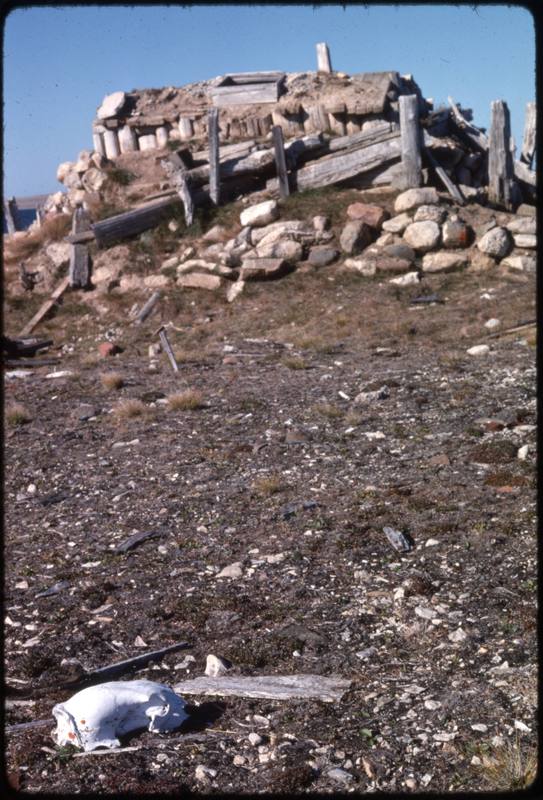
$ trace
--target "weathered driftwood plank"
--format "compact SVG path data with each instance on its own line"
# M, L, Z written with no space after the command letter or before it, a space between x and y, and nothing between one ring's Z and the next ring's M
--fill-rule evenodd
M139 325L143 323L144 321L150 314L162 296L160 291L155 291L144 305L134 320L134 324Z
M291 172L291 187L300 191L334 184L380 167L401 157L401 147L399 133L388 134L387 139L366 147L362 147L345 153L341 152L325 156ZM276 181L268 181L266 187L272 190L277 187Z
M95 234L93 230L88 230L80 233L67 235L64 239L65 241L71 244L81 244L87 242L93 241L95 238Z
M130 211L122 213L101 221L94 223L93 228L97 243L100 248L117 240L140 233L145 230L156 225L161 219L167 210L180 198L176 197L167 197L139 207Z
M221 146L220 151L220 162L223 163L225 161L234 157L241 157L249 154L256 144L256 140L252 139L247 141ZM192 153L192 158L196 161L209 161L209 149L205 149Z
M399 132L400 128L396 123L384 121L370 131L362 132L344 136L335 137L329 140L327 147L330 152L370 144L376 141L380 141L383 135L393 132Z
M272 131L276 169L279 186L279 194L282 198L286 197L290 194L287 170L283 134L281 126L273 126Z
M417 95L401 95L399 99L399 110L403 175L402 188L406 189L420 187L422 180L421 157L421 137L420 133L418 100Z
M181 159L177 157L177 162L180 166L176 168L171 160L165 159L161 160L161 165L172 182L183 204L184 209L185 222L188 228L193 222L194 218L194 201L189 186L189 182L187 176L187 171Z
M350 687L352 681L335 676L327 677L320 675L301 674L283 676L279 675L261 676L223 676L212 678L203 676L176 684L173 689L179 693L203 695L230 696L284 700L295 698L310 699L318 699L325 702L335 702L340 701L343 695Z
M458 188L449 177L446 172L438 163L434 155L428 147L424 147L423 152L429 162L433 168L442 183L456 203L460 205L464 205L465 201L463 196Z
M82 243L72 243L70 247L69 275L70 281L71 288L85 288L89 286L90 282L90 272L91 268L89 252L86 244ZM75 235L89 232L91 226L91 222L89 214L83 207L80 206L75 209L72 220L72 225L71 234Z
M219 149L218 109L214 108L209 110L208 117L208 132L209 142L208 146L209 154L209 170L210 198L215 205L219 205L220 195L220 172Z
M267 170L274 164L274 153L272 149L254 151L244 158L232 158L220 164L219 170L220 178L222 179L249 174L256 174ZM205 165L188 170L187 177L190 179L191 185L199 186L209 180L211 185L211 169L210 165Z
M48 300L44 303L28 323L24 327L18 336L24 337L31 333L39 323L55 305L62 295L68 288L70 283L70 279L67 275L55 289Z
M161 345L163 350L166 354L171 364L172 368L174 372L178 372L179 368L172 348L168 338L165 326L161 326L158 330L158 335L160 339Z
M488 170L489 175L488 196L490 204L510 210L512 206L512 196L514 176L513 160L509 144L511 135L509 109L504 101L498 100L491 103L491 123L489 139L489 147Z
M328 45L324 42L316 44L317 64L317 70L323 72L332 73L330 54Z
M107 681L118 677L133 669L139 669L147 665L149 662L158 660L168 654L193 647L187 642L181 642L163 648L136 656L110 665L93 670L85 675L77 681L78 686L81 682L85 684Z
M488 139L482 132L466 120L459 109L450 96L448 100L451 107L452 115L451 121L454 125L462 137L469 143L473 144L482 152L488 152Z
M8 234L13 235L18 229L18 225L17 204L14 196L8 200L4 201L4 211L8 233Z
M525 120L522 149L519 160L531 168L536 148L536 102L528 102L526 108Z
M537 176L536 172L530 169L527 164L520 161L515 160L513 166L515 178L526 184L529 187L535 188L537 184Z

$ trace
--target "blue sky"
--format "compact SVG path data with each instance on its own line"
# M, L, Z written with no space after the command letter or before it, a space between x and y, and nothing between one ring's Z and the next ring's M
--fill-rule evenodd
M65 6L16 8L5 17L3 33L4 117L4 196L49 193L63 188L56 180L56 168L61 161L76 160L79 150L92 148L91 123L104 96L112 91L181 85L232 71L272 70L307 71L316 69L315 43L326 41L330 48L333 69L349 73L388 70L412 74L425 96L446 104L448 94L465 107L473 107L475 124L488 128L491 100L506 99L511 111L512 131L520 147L526 103L535 99L535 32L531 12L519 5L366 5L244 6L228 5L206 6L197 4L184 8L180 6Z

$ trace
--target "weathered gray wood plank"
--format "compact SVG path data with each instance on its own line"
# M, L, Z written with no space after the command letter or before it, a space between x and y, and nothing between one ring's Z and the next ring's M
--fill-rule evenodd
M476 146L479 151L486 153L488 150L488 138L479 130L465 119L461 112L450 96L448 100L451 107L452 115L451 121L462 136L470 143Z
M423 151L426 157L442 183L456 203L460 205L464 205L465 201L463 196L458 188L449 177L444 169L439 164L429 148L425 147Z
M337 676L326 677L321 675L299 674L300 675L241 676L199 677L192 680L184 681L174 686L174 691L184 694L248 697L253 698L262 698L278 700L288 700L293 698L312 699L318 699L325 702L335 702L340 701L343 695L351 687L351 681Z
M209 173L210 195L211 200L215 205L219 205L220 195L220 171L219 148L218 108L208 110L208 133L209 141L208 145L209 155Z
M70 286L73 288L88 288L90 281L90 258L87 244L70 244L70 250L69 273Z
M279 193L282 198L287 197L290 193L287 170L282 128L279 126L273 126L272 131L276 169L279 185Z
M373 143L375 141L380 141L382 136L392 132L399 132L401 128L396 124L391 122L383 121L381 124L370 131L362 132L344 136L335 137L329 140L327 147L330 152Z
M69 276L66 276L55 289L48 300L44 303L36 313L20 332L19 336L24 337L31 333L38 324L47 314L53 307L64 292L68 289L70 282Z
M137 234L158 224L168 208L180 199L176 195L172 197L167 197L139 207L130 211L94 223L93 228L98 246L102 247L122 238Z
M8 233L9 235L13 235L18 229L17 202L16 204L15 196L9 199L4 201L4 211Z
M520 157L520 161L531 167L535 153L536 147L536 102L528 102L526 108L522 148Z
M147 301L137 315L134 321L134 325L140 325L151 313L161 297L161 291L155 291Z
M194 218L194 201L191 193L187 176L187 170L184 168L180 159L177 160L182 165L177 168L173 165L172 160L162 159L161 165L172 182L183 204L184 209L185 222L188 228L193 222Z
M406 189L420 187L422 180L421 155L421 138L419 122L419 112L417 95L401 95L399 99L399 111L403 173L402 188Z
M235 85L226 87L217 87L211 91L213 106L218 107L223 107L235 105L242 105L274 103L278 100L279 93L277 84L272 83L260 83L262 84L240 85Z
M331 73L332 69L329 48L326 42L316 43L317 65L317 70L322 72Z
M509 145L511 134L509 109L504 101L498 100L491 103L491 123L489 139L489 149L488 170L489 176L488 197L490 204L510 210L512 206L512 196L514 176L513 160Z

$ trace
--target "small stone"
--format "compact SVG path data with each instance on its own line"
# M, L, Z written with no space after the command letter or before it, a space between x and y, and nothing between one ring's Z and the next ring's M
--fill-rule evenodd
M211 677L216 677L226 673L232 666L231 662L226 659L209 654L206 660L205 674Z
M380 230L383 222L390 216L386 210L379 206L358 202L348 205L347 212L347 216L352 220L359 220L365 223L371 227Z
M414 271L415 272L409 272L405 274L389 280L389 283L401 286L417 285L420 281L420 277L418 272Z
M524 203L517 208L516 213L517 215L528 216L535 218L536 214L536 206Z
M279 258L255 258L252 257L243 259L243 264L240 271L240 280L255 280L279 277L285 273L289 267L285 259Z
M390 245L394 243L396 238L393 233L385 232L374 242L375 246L379 247L383 247Z
M278 218L279 212L277 201L273 200L269 200L259 204L251 206L243 211L240 215L240 222L242 226L262 227L272 222Z
M424 701L424 707L428 710L436 710L441 707L441 702L430 699L428 699Z
M440 542L436 539L432 538L430 538L426 541L425 545L426 547L430 547L439 546Z
M466 351L468 355L477 356L483 356L489 354L491 348L487 345L483 344L481 345L477 345L470 348Z
M195 779L201 782L208 782L209 778L213 778L217 776L217 771L213 769L200 764L196 766L195 771Z
M335 768L330 770L326 773L329 778L334 781L345 785L350 783L353 779L353 775L344 770L340 768Z
M303 259L303 247L301 243L288 239L278 239L280 240L267 243L262 243L257 247L255 252L257 257L262 258L277 258L282 259L293 264Z
M217 574L217 578L225 577L232 578L239 578L243 576L242 563L240 562L235 562L225 567Z
M436 612L432 609L426 607L418 606L415 609L415 614L420 617L428 620L432 619L436 616Z
M377 268L375 259L371 258L356 258L358 259L348 258L343 263L343 267L348 271L357 272L365 277L372 277L376 274Z
M330 219L326 216L322 215L318 215L312 218L312 223L315 231L321 233L327 230L330 226Z
M450 461L447 455L442 453L432 456L428 461L429 466L450 466Z
M517 455L518 459L523 461L527 458L529 450L529 445L523 445L523 446L519 448Z
M502 260L499 267L503 266L511 270L528 272L529 273L535 273L537 262L535 256L531 255L510 255Z
M223 280L220 276L216 275L201 273L192 273L190 274L178 276L176 283L183 288L192 288L209 290L213 291L219 288L223 285Z
M228 235L228 230L224 226L220 225L216 225L209 229L203 237L203 241L213 243L219 243L223 242Z
M484 724L480 723L470 725L471 729L479 732L486 733L488 730L488 726Z
M515 234L521 234L536 235L536 221L535 217L520 216L515 218L504 226L512 233Z
M246 757L243 756L239 754L236 754L233 759L233 762L234 766L240 766L244 765L247 761Z
M490 318L484 325L484 327L491 331L498 329L501 325L501 321L499 319L495 318Z
M470 261L469 272L484 272L496 268L496 261L488 255L482 252L477 249L473 249L470 254Z
M436 205L420 205L417 209L414 216L414 222L423 221L431 221L442 224L446 217L446 210Z
M124 92L118 91L104 97L101 105L97 111L97 119L105 119L115 117L120 112L124 105L126 100L126 96Z
M351 255L359 253L372 243L373 238L372 227L361 221L352 221L345 224L340 236L340 245L344 253Z
M387 232L401 234L406 229L408 225L412 223L412 218L408 213L403 213L385 221L382 225L382 230Z
M513 234L513 238L515 246L520 248L531 249L535 249L537 246L537 236L530 234Z
M449 633L448 637L451 642L459 642L463 641L467 638L467 634L461 629L463 628L459 628L451 633Z
M416 254L412 247L411 247L403 241L399 241L399 242L386 245L383 248L383 252L387 257L399 258L414 263L416 258Z
M252 732L247 736L248 740L252 746L257 746L263 743L263 737L257 733L256 732Z
M502 227L496 226L483 235L477 243L477 248L482 252L496 259L501 259L505 257L511 249L512 243L512 237L508 230Z
M229 285L226 295L227 302L231 303L242 293L245 287L245 281L241 280L237 280Z
M419 206L429 204L434 205L439 202L439 197L437 191L434 187L424 187L420 188L409 189L401 193L396 199L394 205L394 210L399 213L408 211Z
M382 255L384 256L371 256L375 261L376 268L378 272L386 272L393 273L404 272L412 267L412 262L404 258Z
M470 764L474 766L478 766L482 765L482 763L481 759L477 756L474 755L471 759Z
M531 732L531 728L521 721L517 720L514 720L514 728L523 732L527 733Z
M423 222L412 222L405 230L403 236L406 242L417 251L422 252L426 252L433 249L439 244L441 236L440 227L434 222L428 220Z
M406 787L412 790L416 789L417 785L416 780L410 777L405 780L405 783Z
M162 271L171 269L176 268L179 264L180 260L178 254L165 260L161 265L160 270Z
M339 251L335 248L324 245L316 246L311 248L308 255L308 259L309 263L316 267L323 267L328 265L337 259L339 255Z
M428 253L423 256L422 268L424 272L432 273L439 272L447 272L467 266L468 262L468 256L464 253L459 253L443 251L433 253Z

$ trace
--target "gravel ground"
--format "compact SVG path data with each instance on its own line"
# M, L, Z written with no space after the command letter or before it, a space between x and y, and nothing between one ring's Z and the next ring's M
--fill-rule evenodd
M87 670L184 640L193 646L133 674L170 685L202 674L209 652L230 660L235 676L308 673L348 678L352 685L339 703L190 696L191 721L173 734L139 733L122 742L129 750L84 756L50 741L51 725L7 736L6 765L11 785L35 793L201 792L270 793L482 790L521 785L536 753L536 715L535 349L533 339L519 334L490 338L484 321L498 317L503 329L534 316L534 280L512 282L491 273L426 277L423 286L401 289L329 269L250 287L234 306L195 291L179 310L164 304L161 317L174 323L169 335L181 361L176 376L162 353L153 372L147 354L159 317L134 330L116 306L100 323L65 306L42 330L56 340L60 364L5 378L6 415L15 402L25 407L31 420L24 425L7 416L5 447L5 673L8 725L51 717L51 707L74 693L59 686L70 677L64 658L77 658ZM160 532L125 554L114 548L136 532ZM398 553L382 530L387 526L405 534L411 549ZM115 341L123 351L104 360L96 357L98 342ZM414 306L411 298L436 291L444 302ZM124 379L122 388L106 388L102 374L115 371ZM481 342L491 345L487 356L470 356L466 349ZM236 577L218 577L222 569L237 562Z

